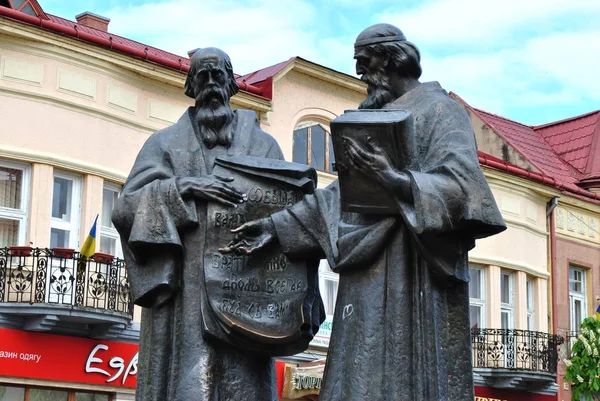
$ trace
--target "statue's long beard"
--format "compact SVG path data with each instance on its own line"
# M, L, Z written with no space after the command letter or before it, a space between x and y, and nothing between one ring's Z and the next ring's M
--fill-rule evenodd
M368 84L368 97L359 105L359 109L379 109L391 101L395 100L391 92L391 86L387 77L384 72L373 72L364 74L360 79Z
M196 100L196 116L195 120L198 125L200 137L206 146L210 149L217 145L228 147L230 146L233 138L233 131L232 122L234 118L234 112L229 106L227 93L219 88L215 87L204 90L201 92Z

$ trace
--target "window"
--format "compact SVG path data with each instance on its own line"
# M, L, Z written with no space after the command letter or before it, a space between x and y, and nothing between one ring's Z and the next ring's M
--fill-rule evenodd
M586 316L587 305L586 298L586 274L585 270L578 268L570 267L569 272L569 292L570 314L570 326L572 332L578 332L580 324Z
M119 235L111 221L111 215L115 204L120 194L120 187L116 185L108 183L105 183L103 190L101 227L100 242L100 252L112 255L117 257L122 258L121 244L120 243Z
M470 310L470 320L471 328L485 328L485 309L486 303L485 298L485 280L484 269L477 267L470 267L469 271L470 277L469 288Z
M319 282L321 295L325 308L326 315L333 315L335 310L335 305L337 296L339 280L339 276L331 270L326 260L321 260L319 268Z
M318 170L324 171L329 173L336 174L331 167L335 160L331 138L328 128L318 123L312 122L307 122L298 126L294 131L293 140L293 161L297 163L306 164L311 166Z
M81 194L81 181L80 177L66 173L54 171L53 195L51 213L51 218L50 247L70 248L75 249L78 247L79 239L79 225Z
M26 238L27 208L29 184L29 166L24 164L1 161L0 164L0 247L6 247L18 245L25 245Z
M528 276L526 280L527 319L527 330L534 331L535 329L535 279Z
M10 7L12 4L12 8L19 11L32 16L38 16L29 2L25 0L3 0L5 1L0 1L0 5L4 5L6 7Z
M514 329L514 274L509 271L501 271L501 329Z
M108 394L104 393L98 393L78 392L61 389L53 389L17 387L0 385L0 401L111 401L112 397Z

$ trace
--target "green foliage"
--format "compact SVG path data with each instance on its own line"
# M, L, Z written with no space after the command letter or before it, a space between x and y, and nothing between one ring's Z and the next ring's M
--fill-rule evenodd
M565 380L572 383L572 400L576 400L595 401L600 400L600 321L593 317L588 317L581 323L578 338L574 343L571 352L571 358L564 361L567 366Z

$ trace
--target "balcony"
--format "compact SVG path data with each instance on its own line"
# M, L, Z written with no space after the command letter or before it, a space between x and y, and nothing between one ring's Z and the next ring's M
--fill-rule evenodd
M556 384L556 375L558 360L558 346L564 341L563 337L541 332L511 329L483 329L474 328L471 333L474 374L484 381L484 385L488 387L514 389L537 392L555 392Z
M96 254L86 262L81 259L79 253L71 249L53 248L10 247L0 249L0 323L5 327L11 327L34 331L45 331L67 334L106 338L118 336L131 322L133 310L129 295L129 286L124 261L105 254Z

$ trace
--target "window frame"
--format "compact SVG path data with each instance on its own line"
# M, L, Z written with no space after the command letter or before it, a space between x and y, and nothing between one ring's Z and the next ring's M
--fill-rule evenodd
M51 230L53 229L68 231L69 233L69 239L67 248L74 249L78 249L80 244L80 237L81 212L82 202L82 183L83 179L81 175L76 174L61 170L55 169L53 173L52 186L53 190L50 205L50 231L49 246L51 246ZM59 178L73 181L73 184L71 190L71 221L69 222L52 216L52 210L54 199L54 182L55 178Z
M20 208L18 209L4 207L0 207L0 217L9 220L15 220L19 222L19 228L17 236L17 243L8 246L23 246L26 244L27 232L27 225L29 221L30 186L31 180L31 164L16 162L8 160L0 159L0 167L5 167L11 169L17 169L22 171L21 194Z
M321 259L319 266L319 284L321 297L324 305L325 311L327 316L333 316L335 312L336 302L337 296L339 289L339 274L332 271L329 265L325 259ZM330 294L326 285L326 281L336 282L335 297Z
M501 270L500 279L500 294L501 316L501 328L510 330L515 328L515 315L514 311L515 307L514 297L515 293L515 272L508 270ZM509 278L508 282L509 290L508 296L509 298L508 303L502 301L502 295L503 297L502 285L505 274ZM508 327L502 327L502 314L508 314Z
M469 275L472 281L471 271L475 270L479 272L479 278L480 298L475 298L471 297L471 292L469 287L469 306L475 306L479 307L480 313L480 325L479 329L486 328L486 320L487 316L486 309L487 302L486 301L486 279L485 281L486 273L485 268L481 266L477 266L469 265ZM473 328L472 322L470 322L470 327ZM470 311L469 314L470 317Z
M100 223L99 237L98 246L99 251L105 253L109 253L104 251L101 247L102 241L102 237L106 237L112 240L115 240L115 255L111 255L119 258L123 258L122 248L119 234L115 227L108 227L103 225L103 216L101 216ZM105 181L103 185L102 200L102 210L104 213L104 190L112 191L117 193L117 199L121 196L122 186L114 183Z
M312 127L318 125L325 131L324 163L325 169L321 170L317 169L318 171L322 171L329 174L337 174L333 169L331 157L330 157L333 153L331 138L331 133L329 125L327 125L318 121L311 120L307 120L297 124L294 128L293 133L299 130L306 129L307 131L306 143L307 145L304 151L306 155L306 165L311 166L312 160ZM292 148L296 145L293 142Z
M97 392L88 390L84 390L75 388L47 387L31 385L25 385L2 382L0 382L0 387L15 388L23 389L23 400L18 401L30 401L30 396L31 390L41 390L67 392L67 401L76 401L76 394L80 394L85 393L96 395L103 395L107 396L107 401L112 401L116 400L114 392Z
M535 315L536 317L535 309L535 305L537 285L537 279L533 277L528 275L526 278L526 299L527 321L527 329L531 331L536 331L536 324ZM531 300L531 305L529 304Z
M587 315L587 273L586 269L574 266L569 266L569 304L570 330L575 333L579 332L579 327L581 323ZM571 272L577 272L581 273L581 280L580 282L582 291L571 290ZM575 320L575 302L580 300L581 321L577 322Z

